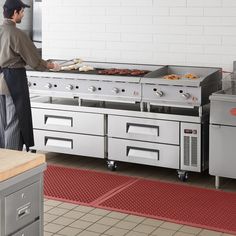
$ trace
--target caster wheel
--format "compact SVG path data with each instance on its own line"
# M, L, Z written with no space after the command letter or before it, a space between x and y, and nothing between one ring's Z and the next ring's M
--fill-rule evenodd
M36 153L36 151L37 150L33 149L29 151L32 153Z
M187 181L188 177L188 173L184 171L178 171L178 178L183 182Z
M117 163L114 161L107 161L107 165L109 170L114 171L117 169Z

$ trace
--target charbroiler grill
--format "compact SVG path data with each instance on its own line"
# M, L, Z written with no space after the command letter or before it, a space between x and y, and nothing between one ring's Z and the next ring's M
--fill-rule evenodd
M125 102L130 103L141 102L141 88L140 83L141 77L146 76L148 77L149 72L156 70L161 67L159 66L139 65L125 64L99 63L93 62L85 62L80 65L88 64L94 68L94 70L86 72L80 72L79 70L75 70L55 72L45 72L29 71L28 74L29 86L31 93L43 95L48 95L55 97L78 98L80 102L85 99L102 101ZM143 75L107 75L99 74L102 70L111 69L113 68L134 70L138 69L144 71ZM59 64L63 62L58 61Z
M115 170L119 161L158 166L177 169L180 180L186 180L188 171L200 172L208 168L208 125L209 115L208 96L220 88L221 72L220 68L207 68L201 67L141 65L110 63L83 62L85 64L93 67L97 70L82 73L76 71L44 72L27 71L31 96L40 95L31 99L35 140L35 149L103 158L108 159L108 168ZM146 71L143 75L136 76L126 75L102 75L99 70L112 69L136 69ZM186 74L196 75L196 78L185 78ZM175 76L165 77L174 74Z

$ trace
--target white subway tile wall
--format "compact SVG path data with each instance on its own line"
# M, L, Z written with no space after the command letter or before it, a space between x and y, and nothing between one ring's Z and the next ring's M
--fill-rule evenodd
M43 42L43 57L46 59L50 58L65 59L80 57L86 60L141 63L156 64L169 64L211 66L219 66L224 68L224 70L232 70L232 63L236 58L236 0L43 0L43 24L42 28ZM26 16L21 27L27 31L32 26L32 11L26 8ZM25 2L31 2L32 5L32 0L25 0Z
M236 59L236 0L117 0L43 0L43 54L44 58L49 58L68 59L76 57L80 57L86 60L141 63L213 66L218 66L222 67L226 70L232 70L232 61Z

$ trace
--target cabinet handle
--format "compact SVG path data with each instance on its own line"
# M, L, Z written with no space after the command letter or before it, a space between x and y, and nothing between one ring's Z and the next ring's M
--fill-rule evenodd
M127 123L126 126L126 133L130 134L136 134L149 135L154 136L159 136L159 126L147 125L141 124Z
M45 146L52 146L62 148L68 148L73 149L73 140L69 139L58 138L52 137L45 137Z
M134 147L127 146L127 157L136 157L148 159L159 160L159 150L151 149L142 148Z
M30 214L30 210L31 204L30 202L25 205L17 209L17 219L19 220L24 217Z
M62 126L71 127L73 126L73 122L71 121L73 121L72 117L67 117L53 116L45 115L44 120L44 124L47 125L58 125Z

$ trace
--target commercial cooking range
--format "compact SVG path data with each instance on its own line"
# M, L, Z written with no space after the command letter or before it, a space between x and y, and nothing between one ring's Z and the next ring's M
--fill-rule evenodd
M220 88L221 74L221 69L217 68L192 67L184 66L127 64L113 63L85 62L80 66L88 65L95 69L87 72L79 72L79 70L54 72L45 72L27 71L31 97L35 142L34 149L94 157L106 159L110 170L116 170L118 161L173 168L178 170L178 175L181 180L186 180L188 171L200 172L208 168L208 148L209 95ZM137 70L142 71L135 76ZM127 74L123 73L127 70Z
M235 169L236 163L236 148L235 144L236 136L236 62L234 62L234 70L232 75L223 82L224 89L213 94L210 98L211 102L210 121L210 140L209 173L215 176L215 185L218 189L220 185L220 177L236 178L236 173Z

